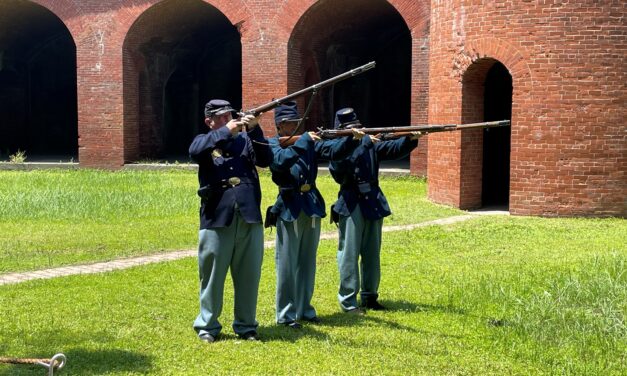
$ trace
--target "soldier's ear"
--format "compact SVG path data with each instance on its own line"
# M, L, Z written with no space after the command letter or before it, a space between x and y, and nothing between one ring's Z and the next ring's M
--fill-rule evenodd
M211 127L212 120L210 119L212 118L205 118L204 123L205 121L205 124L209 127Z

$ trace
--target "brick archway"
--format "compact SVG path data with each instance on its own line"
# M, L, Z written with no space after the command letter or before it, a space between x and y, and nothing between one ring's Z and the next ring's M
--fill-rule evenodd
M18 151L25 152L29 161L65 160L69 161L77 159L78 142L76 56L76 43L66 20L77 12L73 4L63 1L5 1L0 4L0 36L0 128L0 159L7 158Z
M528 57L526 53L518 49L514 46L500 39L489 37L466 41L462 50L456 54L453 60L453 70L452 75L461 83L463 76L471 65L482 59L491 58L497 60L507 67L511 74L516 91L515 95L519 101L532 100L532 96L534 81L530 69L527 63Z
M124 159L130 161L144 158L162 160L167 159L187 160L187 150L194 136L203 131L203 105L211 98L228 98L234 106L241 107L242 51L239 30L218 8L200 0L171 1L167 0L158 3L142 12L127 33L123 46L124 60L124 88L125 115L124 138L125 142Z
M429 62L429 39L430 1L401 0L381 1L398 13L409 32L408 69L407 77L409 102L407 106L406 120L414 124L426 123L428 118ZM324 1L312 1L287 0L278 12L281 21L276 23L276 35L280 42L277 53L286 55L286 63L280 65L277 73L286 77L283 92L300 88L306 84L327 77L320 77L320 69L313 56L293 51L298 40L303 37L298 29L298 23L307 22L308 18L321 7L326 6ZM420 144L417 150L411 155L411 169L413 175L426 175L426 156L427 146L425 138ZM337 26L324 24L316 33L321 32L328 28Z
M402 0L390 0L386 2L394 7L404 19L407 26L410 30L414 31L416 37L421 37L428 34L430 11L430 1ZM296 24L313 5L318 6L319 0L286 0L277 14L277 18L283 15L280 22L274 22L277 26L277 30L281 30L280 36L286 40L290 35Z
M123 44L130 28L145 10L164 1L146 0L130 6L121 0L101 3L88 9L81 9L80 1L58 0L35 0L52 10L65 20L76 42L77 64L78 96L79 151L81 166L118 168L122 166L126 160L134 160L138 155L137 140L137 112L127 106L124 99L132 95L132 88L122 84L134 70L123 57ZM199 0L220 10L237 29L242 36L242 41L249 43L259 38L259 28L249 9L242 0ZM250 48L245 53L251 54Z
M378 126L408 124L410 120L411 66L411 33L404 20L395 8L386 2L381 1L364 4L357 0L346 0L338 7L332 0L318 2L305 13L294 27L289 41L288 60L288 91L294 91L339 74L371 61L376 61L376 68L363 74L337 84L320 92L314 102L314 109L310 114L309 126L314 129L320 126L332 127L334 112L342 107L354 107L362 123L368 126Z
M521 108L527 108L533 101L532 95L534 82L523 52L503 41L495 38L484 38L468 41L465 46L465 52L457 55L460 69L463 73L461 77L462 86L462 97L464 101L473 96L469 91L478 89L469 87L480 82L483 88L488 70L496 60L505 66L511 75L513 90L511 107L512 121L510 141L512 151L509 156L511 178L513 167L518 161L518 152L520 144L518 136L521 118ZM484 164L481 154L484 149L483 140L483 131L464 131L460 136L462 140L460 178L461 182L460 203L460 208L476 208L482 206L481 194L482 190L482 181L481 168ZM479 121L478 113L471 110L467 112L463 110L474 106L462 106L462 123ZM480 115L483 116L483 106ZM483 101L483 92L481 97Z
M80 1L64 0L29 0L30 2L38 4L46 8L53 13L62 20L71 31L73 23L71 19L81 13L81 9L80 5Z
M460 158L460 208L467 209L475 209L490 204L507 207L509 187L510 135L510 129L494 129L487 131L480 129L461 131L460 136L461 141ZM466 124L486 121L511 120L511 76L504 65L494 58L479 58L472 63L463 74L462 87L461 123ZM499 97L495 98L493 93L499 90ZM497 199L493 196L502 196ZM503 90L507 86L509 90ZM493 117L498 114L498 118Z
M510 171L511 184L515 184L515 166L518 161L520 123L526 120L530 114L522 114L521 108L529 108L532 101L533 80L525 52L497 38L486 37L466 41L461 49L453 58L450 78L454 80L455 94L448 104L456 116L438 117L436 122L468 123L484 120L477 115L483 113L483 103L470 103L478 90L482 90L488 68L497 61L503 64L510 73L513 85L511 138ZM482 131L477 130L430 135L428 167L429 196L433 201L451 205L464 209L476 208L481 206Z

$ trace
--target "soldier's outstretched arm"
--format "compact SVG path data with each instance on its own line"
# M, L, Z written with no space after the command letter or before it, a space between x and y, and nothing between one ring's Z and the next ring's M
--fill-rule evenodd
M411 137L400 137L399 139L377 142L374 146L375 150L380 161L381 160L394 160L402 158L408 155L418 144L418 140Z

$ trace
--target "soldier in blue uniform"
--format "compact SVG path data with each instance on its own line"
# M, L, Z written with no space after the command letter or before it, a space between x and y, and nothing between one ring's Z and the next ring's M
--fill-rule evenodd
M230 267L234 290L234 313L233 330L239 337L248 340L257 340L256 306L263 253L263 232L260 208L261 192L258 175L255 166L268 167L272 159L272 154L256 118L249 114L235 121L232 117L234 111L228 101L215 99L208 102L205 107L205 123L210 128L209 133L198 135L193 141L189 149L190 156L199 165L198 174L200 186L198 193L201 198L198 256L200 285L200 312L193 325L200 339L206 342L214 342L222 328L218 320L222 310L224 285L227 272Z
M275 109L275 119L278 135L269 140L273 154L273 161L270 166L273 181L279 186L279 193L275 204L269 208L266 216L267 226L276 225L276 271L277 279L276 302L276 323L296 329L302 327L298 320L316 323L320 322L315 309L311 304L316 270L316 253L320 236L321 218L326 216L324 200L315 184L318 170L318 159L340 160L346 157L359 144L351 136L335 140L322 140L313 132L303 133L299 126L300 119L295 102L288 102ZM299 139L290 146L281 145L279 138L292 135ZM355 137L360 138L364 133L355 131Z
M338 297L341 308L345 313L363 314L361 307L376 310L386 309L378 301L378 291L380 279L380 258L381 238L383 218L391 214L390 207L378 183L379 161L399 159L407 155L417 146L420 133L416 132L411 136L385 141L366 135L350 157L343 160L330 163L330 172L334 179L340 186L337 200L332 207L332 218L339 226L339 244L337 256L340 278ZM335 128L349 128L359 124L356 114L352 108L344 108L336 112ZM361 304L358 306L357 297L358 292L361 296Z

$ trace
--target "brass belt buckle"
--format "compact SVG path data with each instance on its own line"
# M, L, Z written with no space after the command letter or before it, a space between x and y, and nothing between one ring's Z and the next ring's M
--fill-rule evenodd
M310 191L311 187L309 184L303 184L302 186L301 184L300 191L302 192L306 192Z
M232 177L228 179L228 183L233 187L238 185L242 182L241 181L239 177Z

